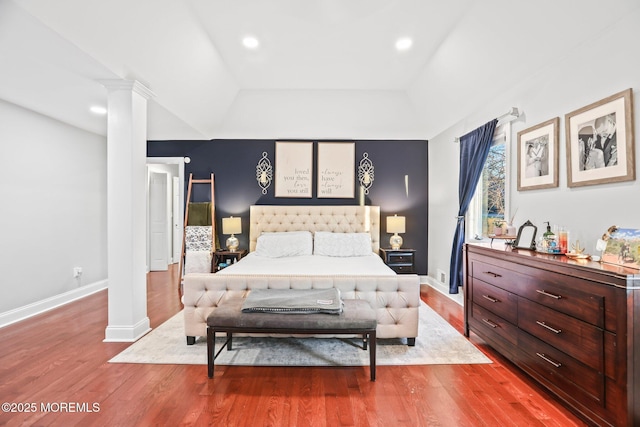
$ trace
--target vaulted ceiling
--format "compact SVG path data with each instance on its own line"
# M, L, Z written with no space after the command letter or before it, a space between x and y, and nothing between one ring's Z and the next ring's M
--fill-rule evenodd
M88 111L92 105L106 106L106 91L98 80L120 78L138 80L155 92L149 106L149 139L208 139L222 136L255 137L281 132L283 136L304 133L303 125L318 133L331 125L356 134L350 137L371 136L377 132L428 139L481 106L485 102L527 80L573 48L606 30L638 5L636 0L613 0L605 3L594 0L233 0L0 0L0 98L81 128L104 135L107 119ZM400 51L394 46L400 38L411 38L412 46ZM259 46L250 49L242 45L246 35L255 37ZM600 52L596 52L584 62L597 62Z

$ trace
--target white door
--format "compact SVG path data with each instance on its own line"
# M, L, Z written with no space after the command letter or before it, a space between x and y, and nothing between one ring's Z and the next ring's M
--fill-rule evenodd
M149 267L151 271L164 271L168 270L169 238L168 229L169 225L168 212L168 177L167 173L149 172L149 251L150 265Z
M182 201L180 195L180 177L173 177L173 197L172 210L173 244L172 259L173 263L178 263L181 255L183 234L183 225L181 221L180 209Z

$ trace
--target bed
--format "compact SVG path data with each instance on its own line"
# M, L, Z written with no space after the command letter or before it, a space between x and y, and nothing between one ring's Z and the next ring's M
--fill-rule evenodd
M237 263L217 273L189 273L184 276L184 319L187 344L193 344L197 336L206 337L207 317L219 305L232 298L246 297L252 289L287 289L338 288L343 299L365 299L376 309L378 323L377 338L405 338L408 345L414 345L418 332L418 311L420 300L420 278L414 274L398 275L384 264L378 254L380 243L380 210L378 206L288 206L256 205L250 207L249 254ZM309 238L313 247L309 254Z

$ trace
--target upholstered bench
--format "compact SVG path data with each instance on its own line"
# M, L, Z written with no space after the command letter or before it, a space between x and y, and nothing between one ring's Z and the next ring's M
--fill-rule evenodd
M234 333L245 333L321 335L326 334L338 335L345 334L363 335L363 349L367 350L367 342L369 347L370 369L370 380L375 382L376 364L376 333L377 321L376 312L367 301L356 299L343 300L344 303L342 313L336 314L315 313L311 314L293 314L250 312L242 312L243 298L229 299L215 309L207 318L207 335L208 377L212 379L214 370L214 360L226 346L228 350L232 350L232 337ZM227 340L219 351L215 353L215 339L218 332L226 332Z

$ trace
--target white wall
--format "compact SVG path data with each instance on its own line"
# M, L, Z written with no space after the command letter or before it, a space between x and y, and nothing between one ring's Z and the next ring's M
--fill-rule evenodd
M430 179L429 276L435 280L437 269L448 272L458 199L459 145L452 142L454 137L463 135L515 106L525 112L524 117L512 123L512 143L517 143L517 132L552 118L560 116L560 141L559 188L518 192L514 167L509 189L513 208L518 209L515 221L518 225L529 219L541 229L544 221L570 228L571 240L579 239L589 253L595 254L595 242L611 224L640 229L640 181L573 188L567 188L567 178L564 115L568 113L630 87L634 89L634 123L637 132L640 115L639 95L640 83L640 50L636 47L640 36L640 10L636 10L621 22L595 38L585 33L586 40L580 47L554 63L550 63L542 72L487 101L486 106L429 141L429 173ZM511 159L512 165L516 165L517 151L512 144ZM636 167L640 167L639 150L636 146ZM498 50L496 54L508 54Z
M423 130L419 128L415 110L406 92L396 90L243 90L238 93L228 112L224 122L216 132L215 138L296 138L315 139L327 138L390 139L426 139Z
M0 193L3 199L0 214L1 233L0 257L3 266L0 284L0 326L52 305L68 301L105 286L107 275L106 264L106 139L102 137L43 116L10 103L0 100L0 138L2 149L0 160ZM73 267L81 267L84 271L79 279L73 277Z

